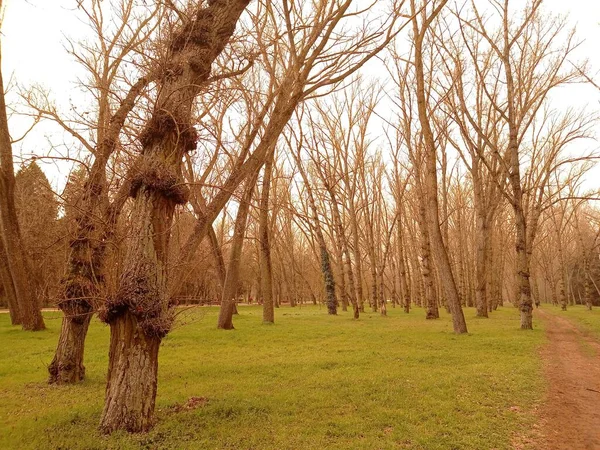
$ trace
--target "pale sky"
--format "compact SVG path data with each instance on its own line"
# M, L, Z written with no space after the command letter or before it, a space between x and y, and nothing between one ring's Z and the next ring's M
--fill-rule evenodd
M59 105L67 106L71 97L76 95L75 82L80 69L64 48L65 37L82 38L88 29L81 23L73 11L77 4L76 0L4 0L6 7L2 29L2 68L5 84L13 77L22 84L38 83L49 89ZM577 56L588 58L600 85L600 0L545 0L545 8L555 13L568 14L571 22L576 28L579 39L584 41ZM593 88L581 86L568 86L553 94L553 104L579 106L590 105L595 109L600 109L600 94ZM29 154L36 151L35 147L48 147L46 136L53 134L55 129L50 125L44 125L36 129L29 138L16 145L14 150L17 161L20 154ZM19 137L27 123L21 119L12 118L9 123L13 137ZM44 167L55 187L63 183L65 174L57 174L55 169ZM514 8L525 5L525 0L511 0ZM588 148L599 148L597 143L587 143ZM600 180L588 180L595 184L596 188L600 187ZM11 102L10 92L6 101Z

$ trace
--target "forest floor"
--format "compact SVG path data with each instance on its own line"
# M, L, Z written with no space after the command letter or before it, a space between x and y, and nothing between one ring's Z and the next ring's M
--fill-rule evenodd
M329 317L323 307L283 307L276 311L276 325L263 325L261 307L248 306L234 318L235 331L216 330L217 308L197 308L180 313L177 325L160 346L156 426L147 434L116 433L107 438L97 431L104 398L109 329L94 318L86 344L86 381L74 386L49 386L45 382L60 330L60 313L44 312L48 330L29 334L9 325L9 315L0 314L0 449L347 449L500 450L514 448L515 436L521 436L527 449L534 447L538 408L546 391L540 352L546 341L545 322L536 318L534 331L520 332L518 310L508 306L492 313L489 319L476 319L474 308L465 309L470 335L454 335L451 320L443 310L441 319L427 322L420 307L405 315L400 308L389 308L387 318L375 313L362 314L359 321L352 320L350 311Z
M548 390L546 400L540 411L543 440L538 447L542 449L589 450L600 449L600 343L596 337L600 321L597 311L585 311L583 307L571 308L566 312L562 312L555 308L541 308L535 314L544 319L548 342L542 349L545 376L548 383Z

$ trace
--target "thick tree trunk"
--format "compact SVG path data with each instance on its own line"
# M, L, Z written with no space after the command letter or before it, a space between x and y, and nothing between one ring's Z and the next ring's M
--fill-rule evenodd
M329 316L330 315L337 315L337 302L335 288L335 283L331 266L329 254L325 246L320 246L321 266L321 270L323 275L326 294L326 303Z
M61 332L53 361L48 368L50 383L67 384L81 381L85 373L83 362L85 341L90 320L97 309L104 294L106 251L108 243L114 236L117 220L125 200L126 192L120 192L110 206L107 191L106 166L119 141L119 135L129 112L134 108L137 97L148 84L148 78L142 78L134 84L106 127L101 127L104 131L99 133L100 142L96 150L96 157L90 169L74 219L76 230L69 243L70 249L66 272L61 281L61 289L57 303L64 314Z
M141 432L149 430L153 424L153 416L157 387L158 353L161 338L157 336L148 336L143 330L139 323L139 318L127 311L116 320L111 326L111 336L109 356L109 369L108 374L105 405L102 415L101 430L106 433L121 429L131 432Z
M82 310L74 315L65 314L62 320L61 332L56 352L54 357L48 368L49 376L48 382L52 384L70 384L82 381L85 377L84 356L84 351L85 339L93 313L84 305L82 305Z
M118 429L134 432L147 430L151 427L157 386L158 353L160 342L170 329L173 319L167 283L167 272L170 234L175 206L187 202L189 191L182 182L182 161L185 153L196 148L197 135L192 125L192 113L195 99L209 78L212 64L224 48L235 29L238 19L250 0L218 0L204 4L181 18L185 21L170 38L168 45L168 69L158 77L158 96L152 115L141 134L142 156L136 165L131 183L131 196L135 199L131 220L132 227L123 272L116 295L108 299L100 315L111 326L111 338L106 399L100 426L103 432L110 433Z
M529 259L526 250L526 223L522 208L515 208L516 226L516 254L519 301L519 307L521 314L521 329L533 329L532 318L532 314L533 308L531 296L531 291L529 279Z

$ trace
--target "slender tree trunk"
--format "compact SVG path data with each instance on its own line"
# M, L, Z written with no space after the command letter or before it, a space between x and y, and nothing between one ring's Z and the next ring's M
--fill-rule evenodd
M263 323L274 323L273 287L272 284L272 265L270 248L269 229L269 199L271 179L273 168L273 163L274 153L271 153L265 164L259 214L260 264L260 276L261 290L263 301Z
M299 155L294 155L296 160L296 164L303 180L306 190L310 209L312 213L313 228L318 242L321 262L321 270L323 277L326 295L326 302L329 315L337 315L337 302L335 281L330 259L330 255L326 245L318 215L315 199L307 176L304 170ZM344 295L345 287L342 272L342 296Z
M426 319L429 320L439 318L439 312L431 264L431 251L429 237L429 233L426 221L425 207L421 204L419 206L419 225L421 232L420 248L421 252L421 269L424 285L424 293L426 312Z
M330 194L331 198L331 208L338 238L341 244L343 261L346 275L348 277L348 281L350 292L350 301L353 307L353 315L354 319L358 319L360 314L359 306L357 301L354 277L351 262L350 254L344 233L344 229L339 211L337 200L335 193L328 185L326 187Z
M419 120L423 136L425 151L425 189L427 205L427 215L429 236L446 296L452 315L453 326L455 333L467 333L467 327L451 267L449 258L440 229L438 198L436 143L428 116L425 92L424 66L422 49L424 36L428 28L418 29L417 20L415 15L413 22L415 37L414 51L415 55L416 93ZM446 2L436 6L438 13Z
M3 78L0 70L0 225L1 237L5 251L7 266L7 271L4 276L10 275L17 301L19 315L14 317L20 322L24 330L33 331L44 330L45 326L38 300L35 294L35 283L30 280L31 275L27 253L23 243L15 207L14 190L15 182L11 140L8 125L5 100Z
M487 280L487 249L488 229L486 219L482 213L478 211L476 215L476 223L477 229L475 238L476 244L476 255L475 277L476 289L475 294L476 302L476 315L479 317L488 317L488 305L486 288Z
M374 253L374 248L371 247L369 254L371 277L371 302L372 312L377 312L379 305L378 277L376 262L376 259Z
M362 256L360 252L359 228L358 227L356 210L354 206L354 200L350 198L350 216L353 244L353 250L357 279L356 287L357 293L357 299L360 312L364 312L364 296L362 280L363 279L362 272Z
M402 294L404 311L406 313L410 313L411 302L410 285L407 278L407 273L406 264L404 258L404 245L402 233L402 221L399 217L397 228L398 252L398 260L400 275L400 286Z
M221 299L221 305L219 314L217 328L227 330L234 329L232 318L235 312L237 311L236 306L242 252L248 215L253 192L255 188L258 175L258 170L246 181L246 183L242 199L239 205L235 223L226 278Z

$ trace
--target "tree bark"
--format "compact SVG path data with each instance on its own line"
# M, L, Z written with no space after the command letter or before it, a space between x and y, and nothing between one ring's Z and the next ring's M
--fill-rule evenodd
M427 214L429 234L438 268L452 316L453 326L455 333L467 333L467 328L459 296L446 247L445 247L440 227L438 197L436 143L429 120L426 103L425 88L424 66L422 49L424 36L430 23L444 6L446 2L442 1L436 8L435 12L428 18L427 25L423 24L422 29L418 28L416 14L413 18L415 59L416 89L418 114L424 140L425 154L425 189L427 204Z
M152 336L144 332L137 316L126 310L111 326L111 335L109 355L109 370L105 404L102 415L101 430L106 433L121 429L131 432L139 432L148 431L153 425L153 416L157 386L158 356L159 345L161 340L159 336Z
M426 311L426 319L430 320L439 318L439 311L431 264L431 250L429 237L429 233L426 221L425 207L420 202L419 207L419 217L418 222L421 233L420 247L421 259L421 269L424 285L424 295Z
M9 268L6 252L1 237L0 239L0 279L2 282L4 293L7 299L9 313L12 325L21 325L21 320L19 306L12 277Z
M272 152L265 163L261 196L259 216L260 263L260 279L261 291L263 302L263 323L274 323L275 319L274 313L273 294L272 267L270 241L269 210L269 202L271 182L273 167L274 152Z
M239 205L234 228L234 234L232 240L226 278L221 299L221 305L219 314L217 328L227 330L234 329L233 322L233 316L236 309L236 304L239 279L239 273L247 220L252 196L258 175L258 169L246 182L243 195Z
M74 219L76 230L69 242L70 250L66 271L61 280L61 287L57 304L63 315L60 337L54 357L49 367L49 383L67 384L82 381L85 374L83 361L85 341L91 317L97 310L104 294L106 251L109 240L113 237L118 216L124 203L122 199L125 193L119 193L113 203L109 206L106 166L119 141L119 135L127 116L135 105L136 99L149 82L148 78L142 78L133 85L106 128L106 132L99 133L100 142L96 150L96 157L90 169L88 178L84 183L82 199L77 206Z
M84 357L84 344L88 329L93 313L82 305L81 311L75 315L66 314L63 318L58 346L53 359L48 368L49 376L48 382L52 384L72 384L83 380L85 376Z
M39 303L35 295L35 283L31 282L28 256L22 238L16 212L14 194L15 181L11 139L8 127L3 80L0 69L0 222L3 245L5 251L8 271L3 275L11 277L18 306L19 315L14 317L21 323L23 330L33 331L44 330L45 326Z
M110 433L118 429L134 432L147 430L151 427L157 386L158 353L160 342L170 329L173 318L167 286L167 269L171 228L175 206L187 202L189 191L182 183L182 162L184 154L196 147L197 136L192 124L192 113L195 99L209 79L212 63L222 51L234 32L238 20L250 0L216 0L183 17L184 22L170 38L168 45L168 69L158 77L158 96L154 110L141 135L142 155L135 168L131 192L134 202L131 220L132 226L123 272L116 295L108 299L101 313L101 318L111 326L111 337L105 406L102 415L100 427L103 432Z
M476 227L477 227L475 239L476 251L476 266L475 277L476 289L475 293L476 313L476 317L488 317L487 282L487 266L488 258L487 254L488 242L488 230L486 218L479 210L476 215Z

